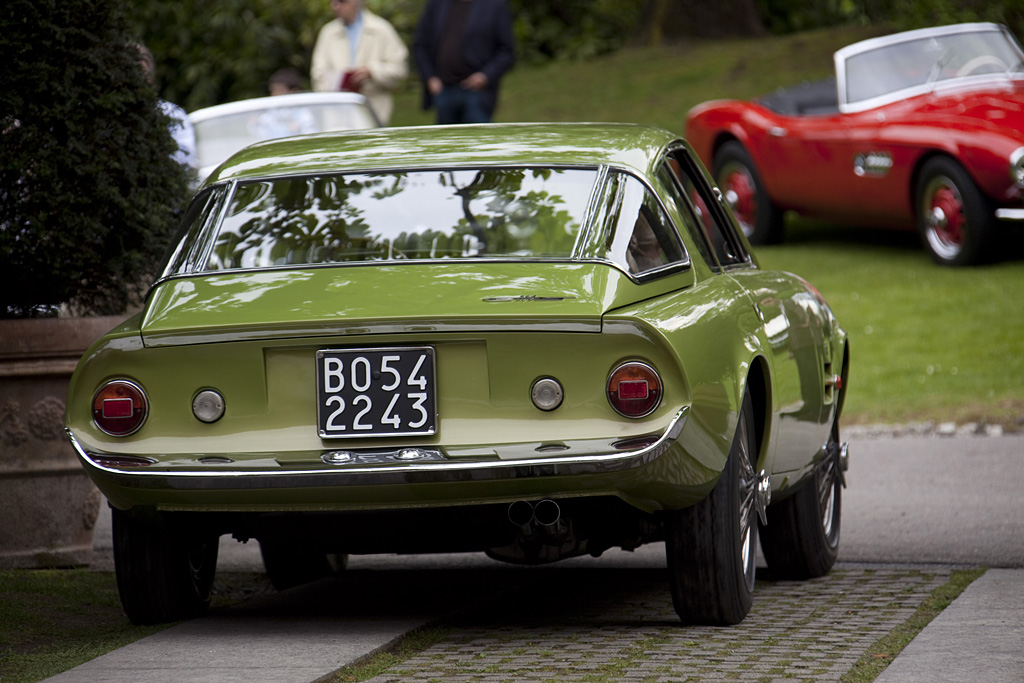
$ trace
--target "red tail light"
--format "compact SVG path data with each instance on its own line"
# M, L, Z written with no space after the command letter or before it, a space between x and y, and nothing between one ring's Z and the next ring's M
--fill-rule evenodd
M104 432L113 436L126 436L134 433L140 429L148 414L148 401L142 388L133 382L126 380L114 380L103 385L97 392L93 400L92 408L93 418L97 426Z
M609 402L615 411L624 416L634 418L640 418L648 415L656 409L660 402L663 388L660 376L650 365L636 361L631 361L618 366L611 374L608 380L607 390Z

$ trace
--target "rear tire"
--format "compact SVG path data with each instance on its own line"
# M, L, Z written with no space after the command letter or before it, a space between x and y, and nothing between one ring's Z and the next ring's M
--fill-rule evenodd
M753 464L757 453L754 429L754 416L752 400L747 392L744 397L730 454L719 480L710 494L699 503L689 508L667 512L666 543L670 587L675 609L682 622L711 625L732 625L742 621L751 608L755 576L757 536L756 507L757 479Z
M118 588L123 608L130 621L141 626L193 618L203 614L209 606L218 553L218 537L213 534L194 534L173 525L164 517L157 515L146 517L112 509L114 559Z
M779 578L800 580L822 576L828 573L835 564L839 551L842 495L837 429L834 429L827 448L829 455L815 467L813 476L792 496L769 507L767 514L768 524L760 529L762 552L773 575Z
M782 243L784 236L784 212L775 206L766 190L759 171L744 146L736 140L724 144L715 155L713 164L715 180L738 221L742 230L751 244L771 244Z

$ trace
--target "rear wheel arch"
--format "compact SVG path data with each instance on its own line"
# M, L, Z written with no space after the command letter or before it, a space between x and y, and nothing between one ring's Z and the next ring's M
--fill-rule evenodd
M923 168L929 161L937 157L945 157L955 161L955 157L944 150L938 149L927 149L916 160L911 173L909 185L905 188L907 205L911 207L914 222L918 221L917 191L920 181Z
M920 181L922 172L927 163L936 158L941 157L949 160L962 168L976 185L980 188L978 181L974 174L960 159L954 150L950 150L938 148L930 148L923 151L914 162L909 185L906 189L907 200L914 211L914 217L917 219L916 190Z
M766 360L760 356L756 356L752 361L745 383L745 389L750 395L753 404L755 441L758 455L755 463L764 467L767 454L767 442L769 431L771 408L769 371ZM744 387L740 387L741 399Z
M840 375L842 379L842 388L838 393L838 402L836 407L835 420L837 421L840 419L845 402L846 392L848 385L849 377L850 357L849 340L844 338L843 347L843 356Z

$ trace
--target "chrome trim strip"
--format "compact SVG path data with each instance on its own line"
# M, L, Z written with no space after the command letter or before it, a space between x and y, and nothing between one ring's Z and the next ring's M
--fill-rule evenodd
M1002 208L996 210L995 214L998 220L1015 221L1024 221L1024 209Z
M427 324L395 323L378 323L346 326L330 323L312 324L279 325L257 330L247 330L237 328L219 329L205 328L183 332L165 332L143 331L142 336L147 347L170 346L190 344L287 339L304 339L315 342L315 338L330 338L342 336L367 335L458 333L480 333L513 328L518 331L565 333L599 333L602 329L601 316L595 315L585 319L556 318L545 320L539 314L531 317L482 318L473 323L440 321Z
M70 429L65 429L73 447L86 468L121 486L135 489L208 490L244 490L435 483L505 481L514 479L608 473L631 469L650 464L671 448L679 437L689 413L689 406L685 406L675 416L655 443L634 451L611 451L578 456L555 456L509 460L461 458L457 461L427 459L396 464L362 465L357 459L355 464L305 470L274 471L270 470L249 471L223 469L175 471L134 468L129 471L102 466L84 449Z

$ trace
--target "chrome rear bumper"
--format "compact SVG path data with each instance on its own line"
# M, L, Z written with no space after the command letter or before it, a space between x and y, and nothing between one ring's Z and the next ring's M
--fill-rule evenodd
M1024 221L1024 208L1017 209L1011 208L1001 208L996 210L995 216L998 220L1015 222Z
M119 467L106 464L124 456L86 450L69 429L67 434L85 468L96 479L131 489L194 491L280 489L434 483L480 482L618 472L650 464L672 447L680 435L689 412L689 406L679 411L661 434L617 440L599 439L551 444L518 445L511 454L509 447L477 448L473 452L488 451L488 455L457 455L457 450L448 453L436 448L324 450L308 463L288 466L279 464L271 457L260 457L245 465L223 458L198 458L187 465L165 466L139 459L139 467ZM557 455L539 456L544 451L561 453Z

